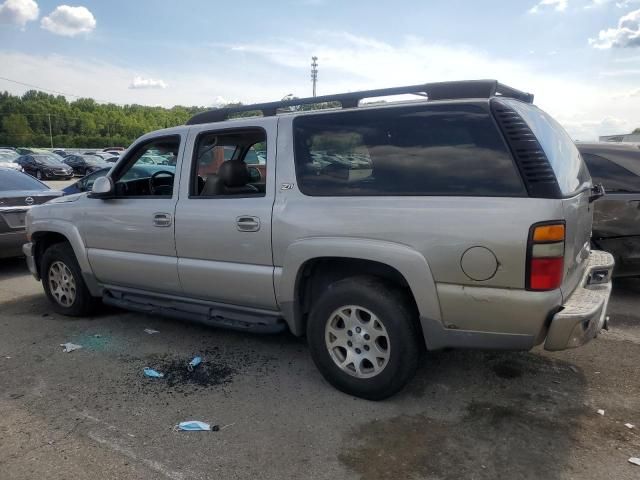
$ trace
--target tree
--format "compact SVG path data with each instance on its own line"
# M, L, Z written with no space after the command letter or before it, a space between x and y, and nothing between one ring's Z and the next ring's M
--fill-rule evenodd
M33 132L26 117L22 114L14 113L4 117L2 121L2 131L0 135L3 144L14 145L28 145L32 138Z

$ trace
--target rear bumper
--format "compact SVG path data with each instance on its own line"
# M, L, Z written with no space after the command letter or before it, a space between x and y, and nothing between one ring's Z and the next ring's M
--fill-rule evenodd
M589 262L580 283L561 308L553 317L548 330L544 348L548 350L560 350L577 347L586 343L596 336L605 324L607 307L612 287L611 279L614 266L614 259L611 254L601 251L592 251L589 258Z
M28 242L30 243L25 243L22 247L22 252L26 258L26 262L29 270L35 278L36 280L40 281L40 276L36 265L35 258L35 253L34 251L35 247L34 243Z

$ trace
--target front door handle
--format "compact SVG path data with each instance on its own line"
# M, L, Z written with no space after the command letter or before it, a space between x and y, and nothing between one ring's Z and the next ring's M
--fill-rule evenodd
M170 214L166 213L154 213L153 216L153 225L157 227L168 227L170 226L172 222L172 218Z
M236 223L238 231L245 232L254 232L259 231L260 227L260 218L253 216L240 216L236 218Z

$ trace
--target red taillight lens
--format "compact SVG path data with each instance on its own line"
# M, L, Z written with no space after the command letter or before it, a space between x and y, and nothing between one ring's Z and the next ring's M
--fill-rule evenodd
M527 289L541 291L558 289L562 283L564 270L565 224L561 222L546 222L532 226L529 237L528 252L528 268Z
M531 290L552 290L560 287L562 282L564 265L564 257L558 257L556 258L532 258L530 266L530 280L529 285Z

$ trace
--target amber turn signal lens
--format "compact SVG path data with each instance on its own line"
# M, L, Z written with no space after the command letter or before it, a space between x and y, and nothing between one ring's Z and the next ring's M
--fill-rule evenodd
M562 224L555 224L553 225L546 225L535 227L533 235L533 242L548 242L563 241L565 238L565 226Z

